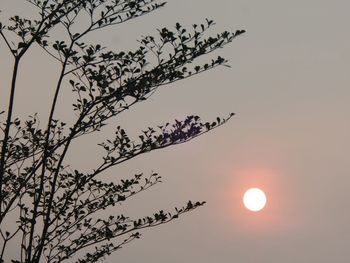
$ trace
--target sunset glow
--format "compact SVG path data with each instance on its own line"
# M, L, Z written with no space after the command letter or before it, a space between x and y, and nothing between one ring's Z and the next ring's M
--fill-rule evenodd
M243 202L245 207L249 210L255 212L257 212L261 210L265 207L266 203L266 197L265 193L261 190L257 188L249 188L245 193L243 197Z

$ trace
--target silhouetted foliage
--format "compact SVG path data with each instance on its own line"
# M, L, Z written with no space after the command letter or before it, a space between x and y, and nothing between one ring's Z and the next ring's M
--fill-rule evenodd
M206 31L215 24L210 19L187 30L177 22L173 30L165 28L159 29L157 37L147 36L139 40L140 47L133 51L112 51L101 45L87 43L85 38L89 33L145 15L163 7L166 3L152 0L25 0L39 11L35 18L29 19L15 15L6 24L0 23L0 34L14 58L14 62L8 109L0 112L5 119L1 124L0 195L0 263L5 261L16 263L62 262L74 256L79 263L99 261L133 240L140 237L140 230L166 223L204 204L204 202L190 202L172 212L160 211L144 218L134 219L122 214L101 218L95 217L99 211L116 205L160 182L161 178L156 172L147 177L140 173L129 179L122 180L118 183L107 183L98 176L108 169L150 151L186 142L225 123L233 114L225 118L219 118L214 122L202 122L198 116L189 116L184 120L143 130L138 138L130 138L122 127L117 127L114 137L99 144L105 151L98 166L91 171L77 171L65 158L73 140L81 136L100 131L107 121L139 102L148 99L159 87L212 69L227 62L224 58L218 57L205 64L193 65L197 58L223 47L245 31L223 32L214 36L205 36ZM34 45L38 45L61 65L46 126L42 127L36 114L24 120L13 116L13 111L19 66L24 56ZM54 117L59 93L65 85L70 85L77 98L71 112L77 116L72 126ZM63 28L67 35L57 40L50 34L57 27ZM19 250L17 258L9 258L5 255L10 248ZM13 230L8 228L9 220L16 226ZM79 26L73 27L78 20Z

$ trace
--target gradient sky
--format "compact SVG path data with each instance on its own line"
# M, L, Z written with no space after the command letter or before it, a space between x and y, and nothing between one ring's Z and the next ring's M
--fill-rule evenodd
M132 135L146 127L159 124L192 114L199 114L204 121L233 112L237 114L228 124L189 143L144 155L108 172L106 178L130 177L135 173L156 171L163 176L163 183L135 197L117 211L127 211L132 215L143 216L161 209L171 209L189 200L207 200L207 205L169 224L143 232L143 238L127 246L106 260L107 263L117 262L130 263L138 262L167 263L193 262L286 263L348 263L350 256L350 164L349 159L350 139L349 103L350 93L350 70L349 1L303 0L284 1L270 0L261 1L245 0L169 0L166 7L150 15L115 28L106 30L94 35L94 39L118 50L137 46L136 40L141 36L154 33L156 28L174 25L177 21L187 25L200 22L207 18L214 19L217 24L213 31L244 29L248 32L218 53L229 59L232 69L222 67L194 78L165 87L157 92L151 99L135 107L110 125L122 124ZM17 109L15 114L22 116L38 111L45 120L52 93L50 87L57 65L46 57L35 57L37 50L28 55L24 63L18 92L23 95L16 100ZM96 160L96 147L91 141L101 142L104 137L113 134L113 126L93 138L81 140L69 155L78 168L90 170ZM244 191L250 187L260 187L266 192L268 200L266 208L260 213L249 212L243 208L241 200ZM10 58L1 42L0 47L1 105L5 104ZM65 96L61 97L59 115L63 118L72 118L67 108L71 103L68 90ZM26 13L20 7L25 1L1 0L0 9L11 9Z

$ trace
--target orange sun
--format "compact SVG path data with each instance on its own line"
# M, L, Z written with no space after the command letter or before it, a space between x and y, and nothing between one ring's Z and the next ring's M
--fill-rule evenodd
M266 196L264 192L258 188L249 188L245 193L243 197L243 202L245 207L249 210L255 212L257 212L261 210L265 207L267 199L266 200Z

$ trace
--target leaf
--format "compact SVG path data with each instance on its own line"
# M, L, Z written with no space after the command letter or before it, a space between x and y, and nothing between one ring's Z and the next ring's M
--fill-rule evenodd
M18 46L19 49L24 48L27 46L26 43L22 42L20 42L19 41Z

